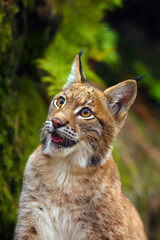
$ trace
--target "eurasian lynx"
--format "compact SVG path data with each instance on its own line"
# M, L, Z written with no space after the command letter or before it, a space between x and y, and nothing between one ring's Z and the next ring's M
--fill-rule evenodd
M121 188L121 183L118 170L112 156L112 145L115 138L123 124L128 111L136 96L136 80L128 80L107 89L103 92L89 85L83 72L81 66L80 55L77 55L73 64L67 83L59 94L55 96L49 108L48 116L41 137L41 145L33 152L28 161L24 172L23 187L20 199L18 220L15 233L15 240L109 240L145 240L146 238L140 218L135 208L123 194Z

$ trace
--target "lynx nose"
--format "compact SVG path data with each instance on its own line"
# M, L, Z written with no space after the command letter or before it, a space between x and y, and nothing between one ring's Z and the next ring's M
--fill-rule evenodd
M56 128L58 128L62 126L63 124L61 120L57 118L52 118L51 121L53 122L53 126Z

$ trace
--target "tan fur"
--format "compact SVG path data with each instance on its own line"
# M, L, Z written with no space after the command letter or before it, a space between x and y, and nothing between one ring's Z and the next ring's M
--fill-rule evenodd
M69 87L65 87L54 99L51 103L45 127L42 132L42 143L29 158L24 172L23 187L20 199L18 220L16 228L14 240L51 240L95 240L99 239L108 240L145 240L146 238L140 218L135 208L123 194L121 188L121 183L118 170L111 153L113 140L123 124L129 108L136 96L136 84L134 80L129 80L117 85L102 92L89 85L80 82L80 72L75 78L75 82ZM67 148L62 147L51 141L51 134L55 131L63 138L68 138L77 143L72 146ZM85 107L94 113L88 120L80 115L80 111ZM62 108L56 108L56 99L62 96L66 100ZM64 124L55 130L51 122L55 119L59 120Z

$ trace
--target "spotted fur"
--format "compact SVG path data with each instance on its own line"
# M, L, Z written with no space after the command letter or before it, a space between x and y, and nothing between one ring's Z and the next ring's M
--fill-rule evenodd
M128 80L108 89L103 92L89 85L86 81L82 81L82 76L83 72L80 66L80 56L77 55L75 59L69 79L67 83L60 93L55 97L51 103L48 116L41 134L41 144L30 157L27 163L24 173L23 186L19 206L18 220L15 232L14 240L95 240L99 239L104 240L145 240L146 238L140 218L135 208L123 194L121 188L121 183L118 170L112 156L112 145L116 136L123 124L128 111L136 96L136 81L132 80Z

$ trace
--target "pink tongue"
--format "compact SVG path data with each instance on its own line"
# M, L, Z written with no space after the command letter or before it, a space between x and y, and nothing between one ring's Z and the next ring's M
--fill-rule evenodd
M64 141L66 140L62 138L55 133L53 133L52 132L51 137L54 142L59 142Z

